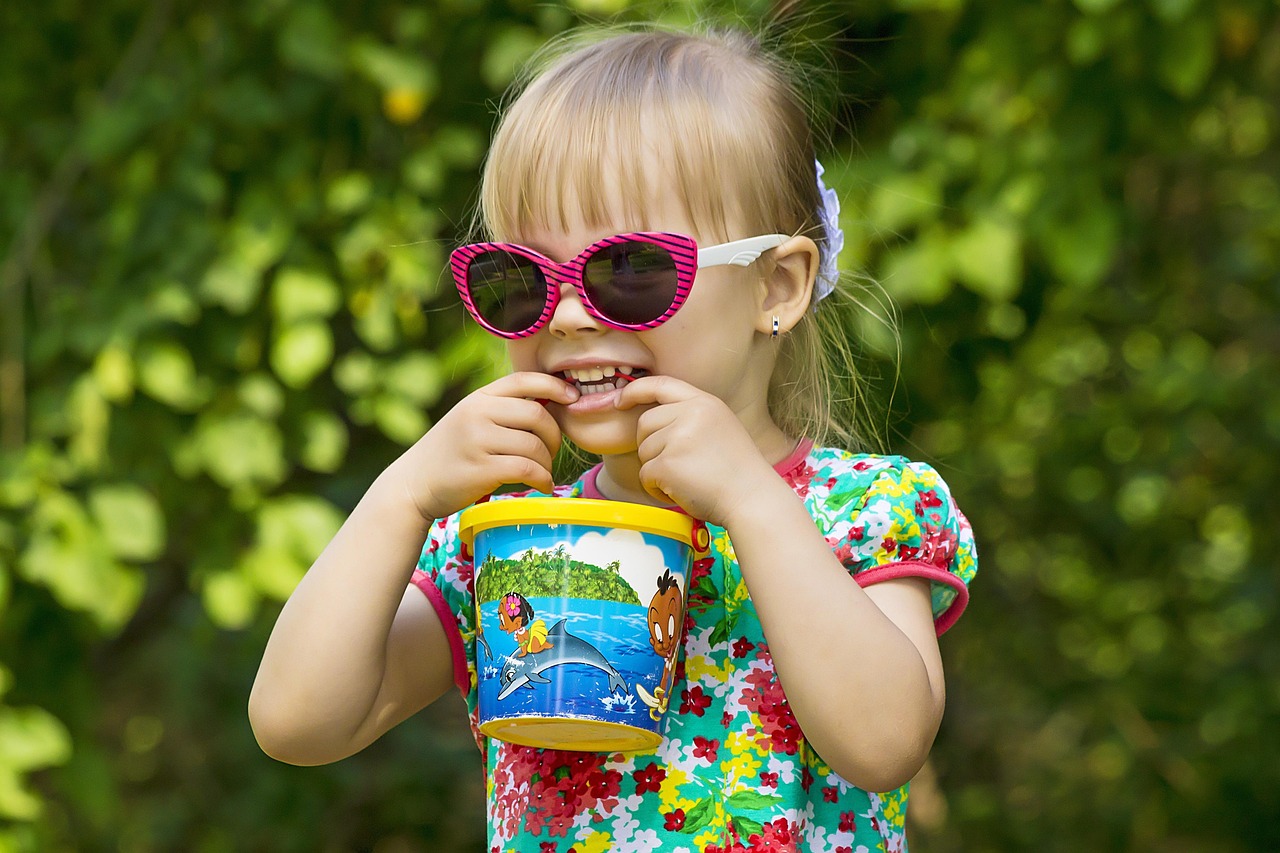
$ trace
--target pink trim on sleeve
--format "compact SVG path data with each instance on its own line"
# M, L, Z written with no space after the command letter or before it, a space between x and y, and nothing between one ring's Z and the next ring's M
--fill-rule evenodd
M932 564L916 561L904 561L885 564L871 568L853 575L858 584L864 588L879 582L902 578L923 578L933 582L945 584L955 590L956 597L945 611L934 619L936 634L940 636L956 623L967 605L969 596L968 588L960 578L953 574Z
M444 628L453 660L454 682L464 697L469 693L470 681L464 648L464 643L458 625L456 617L445 601L442 594L428 574L416 569L410 582L422 591L435 610Z

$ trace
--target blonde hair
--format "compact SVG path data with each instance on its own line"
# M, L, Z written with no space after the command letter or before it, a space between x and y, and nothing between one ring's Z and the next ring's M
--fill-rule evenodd
M648 222L642 204L657 190L673 187L703 241L720 242L766 232L808 235L825 251L826 236L819 222L814 137L797 72L755 36L741 29L669 30L652 26L578 31L553 41L536 56L509 94L484 167L479 204L479 229L488 239L513 240L532 230L566 228L572 220L595 228L620 215L640 229L662 229L665 224ZM786 434L857 450L867 443L857 424L863 405L851 335L836 305L848 300L841 287L779 340L779 353L769 390L769 412ZM726 233L731 220L747 233ZM651 127L663 128L664 134L645 133Z

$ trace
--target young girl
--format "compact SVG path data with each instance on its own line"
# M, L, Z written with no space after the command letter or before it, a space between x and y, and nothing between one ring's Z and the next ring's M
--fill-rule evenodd
M924 465L823 446L846 433L829 416L831 383L818 336L842 238L816 164L807 117L785 71L747 34L629 31L572 48L521 89L498 127L483 177L481 209L492 243L459 248L451 265L469 312L485 329L506 339L514 372L468 396L379 476L284 607L266 650L249 705L255 733L267 753L296 765L331 762L353 754L456 684L476 724L477 666L471 563L460 551L456 514L506 484L525 484L542 493L673 506L709 524L713 552L689 577L685 646L672 683L664 742L650 753L605 754L531 749L477 736L487 778L489 839L492 851L902 850L908 781L926 759L942 715L945 682L936 637L959 617L976 564L971 531L936 472ZM556 486L550 471L563 435L603 460L572 484Z

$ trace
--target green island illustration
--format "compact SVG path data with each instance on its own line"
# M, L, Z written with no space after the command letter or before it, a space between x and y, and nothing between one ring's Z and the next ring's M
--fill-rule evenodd
M526 597L562 597L600 600L640 605L637 594L620 574L620 561L614 560L604 567L573 560L562 543L553 551L535 551L531 549L514 559L498 559L491 553L477 569L475 593L478 604L495 600L510 591L517 591Z

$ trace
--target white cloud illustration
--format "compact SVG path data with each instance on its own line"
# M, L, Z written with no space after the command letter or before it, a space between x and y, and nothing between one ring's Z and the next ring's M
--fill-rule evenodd
M633 588L642 603L647 603L657 590L656 579L667 566L662 549L646 543L640 531L626 529L615 529L606 534L591 532L585 534L571 547L578 560L603 567L616 560L620 562L620 574Z

